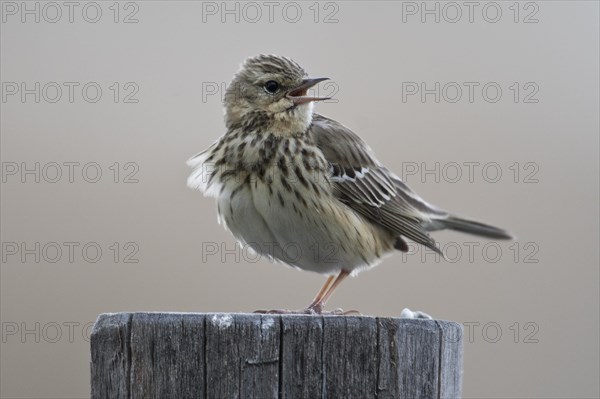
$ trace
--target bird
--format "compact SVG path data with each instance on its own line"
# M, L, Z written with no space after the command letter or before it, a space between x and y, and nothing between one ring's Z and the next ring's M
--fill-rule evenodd
M241 244L268 258L302 270L316 272L327 276L326 282L311 303L304 309L259 311L268 313L347 314L340 309L329 312L324 311L325 304L343 280L375 266L386 256L396 251L407 252L409 240L442 254L430 232L447 229L492 239L513 239L506 230L458 216L426 202L377 159L368 144L352 130L335 120L314 112L314 104L331 98L308 95L308 90L329 78L311 78L300 65L289 57L263 54L246 59L227 87L224 97L224 119L226 132L205 150L190 158L187 163L193 169L186 182L189 187L203 192L205 196L216 198L218 218Z

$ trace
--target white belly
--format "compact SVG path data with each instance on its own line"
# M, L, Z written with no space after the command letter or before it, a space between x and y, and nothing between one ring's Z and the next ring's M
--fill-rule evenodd
M218 198L220 216L230 231L245 245L249 246L262 255L305 270L328 274L338 273L340 270L355 271L374 265L386 251L382 246L381 232L365 222L343 205L332 198L320 201L322 210L318 211L307 196L305 206L295 195L276 184L276 188L271 195L267 186L261 181L252 182L249 187L238 191L231 197L236 185L225 188Z

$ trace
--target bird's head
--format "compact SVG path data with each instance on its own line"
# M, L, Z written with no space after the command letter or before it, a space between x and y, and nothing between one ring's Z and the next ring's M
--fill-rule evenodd
M324 97L320 98L307 95L308 89L328 78L309 78L301 66L289 58L272 55L260 55L246 60L229 85L224 98L225 108L225 121L228 128L241 128L248 131L269 132L279 135L292 135L305 132L312 120L313 102L329 99Z

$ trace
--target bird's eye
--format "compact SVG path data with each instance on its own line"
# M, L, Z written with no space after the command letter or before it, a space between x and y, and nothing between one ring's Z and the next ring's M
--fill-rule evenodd
M279 84L275 81L271 80L267 82L266 82L264 86L265 90L269 93L273 93L277 92L279 88Z

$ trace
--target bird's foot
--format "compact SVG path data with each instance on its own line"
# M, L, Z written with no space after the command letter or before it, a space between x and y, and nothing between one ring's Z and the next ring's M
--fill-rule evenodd
M315 314L324 315L343 316L347 316L351 315L356 316L360 316L362 315L359 311L355 310L345 311L340 308L339 308L329 311L322 311L319 313L313 313Z
M318 314L313 311L307 308L307 309L294 310L284 309L257 310L252 313L261 314L273 314L284 315L305 314Z
M257 310L253 313L264 314L268 314L291 315L297 314L308 315L333 315L337 316L356 315L360 317L361 313L355 310L345 311L340 308L335 309L331 311L324 311L321 306L310 306L304 309L294 310L283 309L261 310Z

